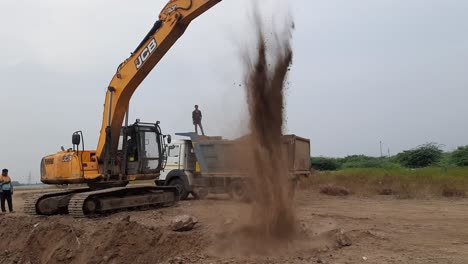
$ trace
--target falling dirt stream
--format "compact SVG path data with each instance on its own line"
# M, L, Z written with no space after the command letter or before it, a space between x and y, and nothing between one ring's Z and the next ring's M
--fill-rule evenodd
M267 44L264 30L260 21L258 12L255 12L257 43L255 52L246 53L244 60L246 69L245 84L249 114L250 142L250 174L253 178L252 195L252 221L254 229L254 233L267 239L290 239L295 233L295 216L290 190L291 182L289 178L287 163L282 152L282 136L284 121L284 92L287 75L292 61L291 39L293 27L292 23L288 25L286 32L275 32L268 34L273 36Z

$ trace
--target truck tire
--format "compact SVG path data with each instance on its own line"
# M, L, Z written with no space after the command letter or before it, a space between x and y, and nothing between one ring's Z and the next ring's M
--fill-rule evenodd
M171 186L176 187L179 192L179 199L182 200L186 200L189 194L189 193L187 190L187 188L182 180L178 178L174 179L173 179L169 182L168 186Z
M238 201L246 202L250 200L250 198L249 191L245 182L240 180L234 180L229 186L229 195L233 200Z

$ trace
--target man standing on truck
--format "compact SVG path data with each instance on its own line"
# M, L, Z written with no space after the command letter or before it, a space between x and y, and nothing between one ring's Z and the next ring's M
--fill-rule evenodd
M5 200L7 201L9 210L11 214L13 212L12 197L13 191L13 187L11 183L11 179L8 175L8 169L3 169L0 177L0 181L2 193L1 200L1 207L2 213L6 213L5 204Z
M198 134L197 124L200 128L203 136L205 135L204 132L203 127L201 123L202 118L202 114L200 110L198 109L198 105L195 105L195 109L192 113L192 117L193 123L195 127L195 132Z

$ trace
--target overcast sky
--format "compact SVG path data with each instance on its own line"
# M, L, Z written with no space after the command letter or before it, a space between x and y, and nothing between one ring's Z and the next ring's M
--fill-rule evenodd
M290 0L291 10L296 26L293 38L294 64L289 77L290 84L287 93L287 132L310 138L312 156L344 156L350 154L380 155L379 141L394 154L427 142L445 143L447 151L468 143L468 15L468 0ZM0 5L0 88L1 102L0 167L8 167L15 180L26 181L29 170L35 182L39 179L40 157L58 151L61 146L70 147L72 131L84 130L86 149L95 149L100 127L105 90L117 67L134 49L153 24L167 0L143 0L139 1L93 0L72 1L56 0L1 0ZM243 79L243 69L239 55L249 42L251 0L225 0L192 23L186 32L143 82L132 98L130 118L153 122L160 119L165 134L192 130L191 113L194 104L199 104L204 116L204 128L209 135L237 136L244 131L245 107L244 91L238 85ZM279 23L285 6L271 6L272 1L263 1L264 20L271 24Z

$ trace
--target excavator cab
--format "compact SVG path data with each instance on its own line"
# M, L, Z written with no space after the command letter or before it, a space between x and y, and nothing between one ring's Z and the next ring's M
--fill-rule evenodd
M123 127L121 136L122 146L120 151L121 171L130 177L147 178L158 176L161 169L163 169L165 161L165 154L166 144L165 140L166 136L161 133L159 122L153 123L143 123L138 120L132 125ZM167 141L170 142L170 136L168 136Z

